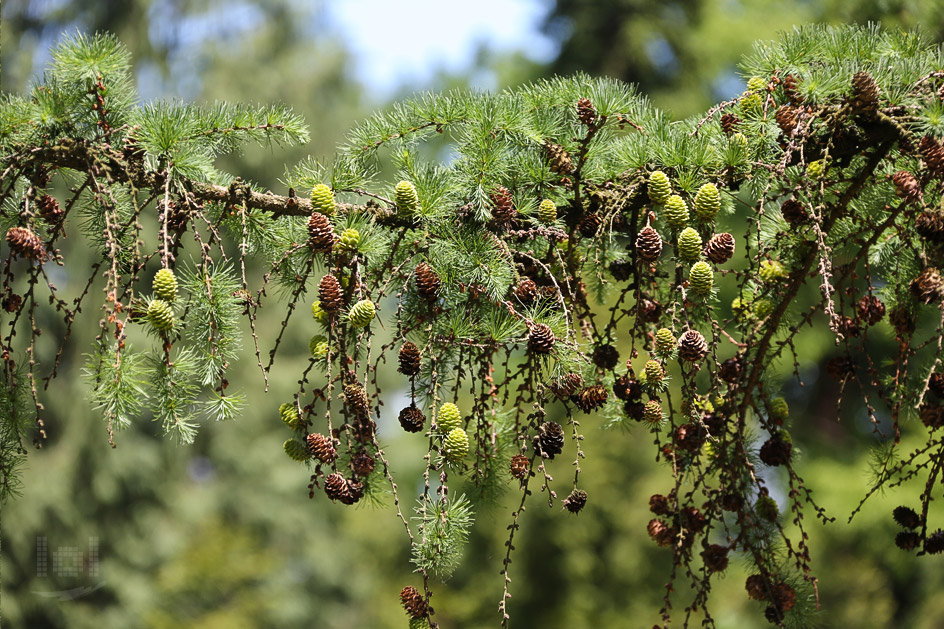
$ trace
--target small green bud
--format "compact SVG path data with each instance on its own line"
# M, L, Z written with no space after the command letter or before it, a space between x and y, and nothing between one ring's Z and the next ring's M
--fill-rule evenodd
M280 419L290 428L293 429L297 428L300 422L300 418L295 403L282 403L279 408Z
M327 216L332 216L336 210L336 205L333 192L331 188L324 184L318 184L313 189L311 193L311 200L313 208L317 211Z
M671 185L668 177L663 171L654 171L649 175L648 192L650 198L654 203L661 204L666 203L672 193Z
M351 308L348 314L348 319L351 325L359 328L366 327L373 319L376 313L376 308L374 304L371 300L367 299L358 302Z
M759 277L766 283L785 278L788 276L785 268L779 261L773 260L764 260L760 262Z
M554 223L557 219L557 209L555 203L549 199L545 199L540 202L538 213L539 221L545 224L549 224Z
M763 112L763 98L759 93L753 92L745 92L742 96L738 104L741 113L746 117L760 117Z
M694 206L696 214L703 220L710 220L714 218L720 210L721 204L721 199L719 191L715 184L709 182L700 187L695 197Z
M311 309L313 319L319 323L326 324L328 320L328 313L322 309L320 301L315 300L312 304Z
M813 179L821 179L825 174L827 165L826 160L821 159L809 163L807 167L807 176Z
M316 335L310 338L309 347L312 357L318 360L324 360L327 356L329 347L325 336L321 335Z
M411 618L409 622L409 629L429 629L429 621L426 616L422 616L417 618Z
M689 211L686 202L679 195L670 195L666 201L664 209L665 213L666 221L670 227L677 231L679 231L686 226L689 220Z
M701 261L694 264L691 268L689 275L689 284L692 291L699 295L707 295L711 291L713 284L713 276L711 268L706 262Z
M746 154L748 147L748 141L746 137L743 133L735 132L729 139L729 143L734 147L740 150L741 152Z
M469 439L466 431L461 428L453 428L446 436L443 441L443 453L448 460L453 461L458 461L465 457L469 449Z
M661 402L657 400L651 400L644 405L643 416L644 421L650 424L657 424L663 420L663 416Z
M658 354L663 358L671 356L676 348L677 340L670 329L666 328L661 328L656 332L655 339L655 347Z
M702 446L701 452L702 456L708 459L713 459L716 457L717 453L714 443L711 439L707 439Z
M414 185L410 181L402 180L395 186L395 201L398 211L401 215L410 216L415 215L419 208L419 201L418 194Z
M161 268L154 276L152 287L153 293L156 298L164 301L170 303L174 302L177 298L178 286L177 280L172 270L165 268Z
M678 236L678 252L681 260L689 262L693 262L697 260L701 257L703 241L697 231L687 226Z
M361 238L358 230L352 228L348 228L343 230L339 241L336 246L336 249L343 252L356 252L360 244Z
M658 361L652 360L648 360L644 367L644 374L646 382L647 383L654 386L662 382L665 375L664 367Z
M283 447L286 454L292 459L299 462L303 462L311 457L309 451L305 444L296 439L289 439L284 442Z
M439 409L436 421L440 434L449 434L453 429L461 427L461 415L457 406L452 403L445 403Z
M755 509L760 517L768 521L773 522L777 520L779 516L779 508L775 500L774 500L768 495L760 495L755 504Z
M760 320L766 318L773 310L773 304L770 300L763 298L755 301L752 305L752 311L755 317Z
M173 310L169 303L160 299L154 299L149 302L146 316L151 325L157 330L163 332L169 331L174 327L175 319Z
M769 405L769 410L771 418L782 422L789 418L789 405L783 397L777 397L770 400Z
M760 77L754 76L749 79L747 83L747 90L750 92L762 92L767 90L767 81Z

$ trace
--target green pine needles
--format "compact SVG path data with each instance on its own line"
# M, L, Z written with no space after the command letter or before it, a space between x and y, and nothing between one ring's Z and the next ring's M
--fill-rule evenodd
M906 498L921 525L894 542L905 552L926 556L944 551L943 524L929 515L944 461L943 428L944 180L944 55L917 35L864 27L797 29L755 49L742 65L751 89L700 117L675 122L623 82L585 76L557 77L492 94L458 90L404 100L358 125L330 161L307 159L286 169L283 196L218 170L217 158L251 143L280 146L307 142L307 126L286 107L154 102L139 106L126 50L112 36L73 36L55 47L49 71L27 93L0 100L0 227L3 243L0 421L0 501L14 494L29 440L45 438L43 398L75 325L99 325L85 368L91 404L101 412L114 446L127 426L152 420L178 442L192 443L202 423L235 418L244 404L228 377L247 345L266 387L286 353L308 362L285 380L299 384L289 403L270 411L286 420L268 450L304 463L310 497L333 509L419 488L414 528L401 516L426 598L407 597L419 622L438 627L428 601L430 577L447 578L459 570L476 507L504 492L520 494L505 548L500 624L511 618L511 552L532 494L584 519L598 508L583 476L584 430L620 427L666 463L665 493L652 496L646 534L674 563L661 614L667 624L687 595L686 621L712 625L710 591L734 557L752 566L746 589L767 621L780 626L808 626L817 580L807 531L815 519L831 521L796 467L805 439L801 413L790 413L788 380L801 374L797 340L832 348L820 372L846 391L841 402L870 416L878 448L865 498L919 476L928 489ZM422 478L395 481L377 434L378 425L397 426L425 448ZM397 378L409 403L392 411L380 395L379 376ZM88 275L57 288L46 269L67 263ZM278 325L260 325L263 304L280 313ZM40 319L61 319L38 344ZM922 446L901 453L903 435Z

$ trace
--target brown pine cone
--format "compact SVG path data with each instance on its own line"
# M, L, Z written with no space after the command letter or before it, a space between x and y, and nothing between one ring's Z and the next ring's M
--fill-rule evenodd
M421 262L414 270L417 293L426 300L433 300L437 297L441 284L440 278L430 266L425 262Z
M847 356L838 356L827 361L826 366L827 373L835 380L839 382L843 382L848 377L853 374L855 370L855 366L852 360Z
M530 330L528 340L528 347L529 351L539 354L545 354L550 353L554 346L556 339L552 330L547 324L541 323L536 323Z
M918 198L921 193L921 186L913 174L907 171L901 170L892 175L892 180L896 188L896 194L901 198L907 201L912 201Z
M706 569L710 572L723 572L727 567L729 562L728 557L729 548L716 544L711 544L705 548L701 554Z
M413 433L422 431L426 418L422 411L414 405L412 405L401 410L398 419L403 429L408 432Z
M735 238L729 233L720 233L712 236L705 247L704 252L707 258L712 262L716 264L722 264L731 259L735 251Z
M944 244L944 212L938 211L926 211L918 215L915 224L915 228L918 234L930 242L940 244Z
M782 131L786 136L790 136L793 130L797 127L798 121L798 111L796 107L788 104L779 107L775 113L775 117L778 125Z
M375 468L375 461L373 457L366 452L356 452L351 459L351 467L357 477L362 478L366 478L372 473Z
M560 399L565 399L571 397L582 385L583 381L581 375L576 373L571 372L558 379L551 383L550 388L553 393Z
M666 525L663 521L654 518L647 524L647 530L651 539L660 547L667 547L673 545L678 534L677 528Z
M640 258L649 262L653 262L659 259L663 248L663 242L661 237L655 229L650 226L646 226L639 233L635 242L636 249Z
M517 218L518 212L514 206L512 196L509 190L503 186L499 186L489 195L490 199L493 204L492 217L495 222L500 223L507 223Z
M586 491L578 489L574 489L568 497L563 501L563 508L573 514L577 514L583 509L586 504L588 496Z
M793 104L797 105L802 103L804 99L798 92L798 88L800 81L797 77L789 73L782 81L782 87L785 95Z
M705 339L701 333L695 330L688 330L682 334L678 342L679 350L679 357L684 360L690 362L697 362L702 360L708 353L708 345Z
M889 320L896 332L896 335L900 338L904 338L915 332L915 320L914 313L905 305L900 304L889 312Z
M596 366L605 370L611 370L616 366L619 360L619 352L614 346L607 344L600 344L595 347L592 356L593 361Z
M428 605L423 595L412 586L406 586L400 592L401 603L408 615L412 618L421 618L427 615L428 611Z
M741 371L741 362L738 355L723 361L719 369L719 377L728 384L735 384L740 377Z
M738 124L740 123L740 119L735 115L730 113L726 113L721 116L720 123L724 133L729 136L733 134L737 128Z
M938 530L927 537L924 548L926 553L931 554L938 554L944 551L944 530Z
M917 532L903 531L897 534L895 538L895 543L901 550L910 551L917 547L920 542L920 536Z
M578 117L585 126L593 126L597 116L596 110L592 102L589 98L584 97L577 100L577 111Z
M860 71L855 74L852 78L852 98L851 105L854 112L862 114L875 112L878 107L879 93L879 89L874 79L868 72Z
M700 449L704 442L704 432L701 427L693 423L680 425L673 433L673 441L677 449L690 452L694 452Z
M571 174L574 170L574 166L572 158L566 150L560 145L547 142L544 146L545 155L552 171L559 174L564 175Z
M342 495L340 499L343 504L348 505L356 504L364 495L364 487L362 483L353 479L346 479L347 491L345 495Z
M349 384L344 387L343 392L346 404L356 417L363 418L369 416L369 402L367 394L364 388L358 384Z
M761 574L756 574L748 577L746 581L745 585L749 598L756 600L765 600L767 597L767 593L768 587L766 579Z
M334 472L326 477L324 481L324 490L327 496L332 500L339 500L343 502L352 498L346 479L339 472Z
M577 229L583 237L590 238L594 237L597 233L602 223L602 220L599 214L595 212L591 212L584 215L578 224Z
M784 465L789 462L792 454L792 444L790 440L778 432L765 442L760 449L759 456L762 462L769 466L777 466Z
M64 212L59 205L56 199L50 195L45 194L37 199L37 204L40 216L51 226L57 225L63 219Z
M648 323L654 323L658 321L662 313L662 305L657 301L643 296L637 303L637 317L642 321Z
M531 278L523 278L514 290L514 294L524 305L530 305L536 300L538 291L536 283Z
M924 161L928 171L933 177L939 179L944 177L944 147L934 138L928 135L921 137L918 148L922 158Z
M861 320L865 322L870 326L875 325L883 319L885 314L885 306L878 298L872 295L864 295L857 303L857 311Z
M327 274L321 280L319 284L319 296L321 308L327 312L337 312L343 305L343 297L341 287L339 282L335 276L331 274Z
M522 454L516 454L511 457L510 466L510 472L511 476L519 480L523 480L528 476L530 466L528 458Z
M939 428L944 425L944 406L934 402L926 401L919 407L919 417L924 425L932 429Z
M642 388L639 382L628 374L617 377L614 382L613 389L614 395L619 399L626 401L632 401L639 400L642 395Z
M605 386L601 384L596 384L584 388L578 391L572 398L575 404L585 413L589 413L604 406L608 398L608 392Z
M783 202L780 209L784 218L792 227L796 227L801 224L805 223L809 219L809 215L802 203L794 198L789 198Z
M609 270L614 279L621 282L629 280L631 276L633 267L632 263L628 260L623 259L619 259L610 263Z
M564 435L562 427L557 422L544 422L539 428L538 433L534 439L534 445L537 452L542 458L549 459L553 459L556 455L561 453L564 445Z
M899 525L907 529L914 529L921 525L921 519L917 512L910 508L903 506L898 506L893 511L893 518Z
M398 370L401 374L409 376L414 376L420 372L421 364L421 356L419 348L412 342L406 340L401 347L398 354Z
M944 280L937 268L929 267L922 271L916 279L911 284L911 291L914 296L925 304L937 303L941 300L944 289Z
M16 312L22 306L22 298L19 294L13 293L6 293L2 300L2 306L5 311L9 313Z
M308 448L313 456L323 463L330 464L336 460L338 455L332 439L320 433L312 433L307 436L307 442Z
M655 494L650 497L649 504L649 509L653 514L666 516L674 513L669 504L668 499L666 496L659 494Z
M928 383L928 390L936 396L940 398L944 399L944 373L935 372L930 375Z
M313 251L330 252L336 243L337 237L329 220L326 216L318 212L313 212L308 222L309 246Z
M11 227L6 234L6 240L9 244L11 251L19 257L40 261L44 261L46 257L45 249L41 239L30 229L23 227Z

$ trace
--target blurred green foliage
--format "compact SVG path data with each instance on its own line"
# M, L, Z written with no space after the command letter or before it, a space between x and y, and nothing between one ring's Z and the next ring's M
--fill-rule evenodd
M159 436L159 426L145 421L123 433L112 451L101 421L84 401L80 349L89 345L95 312L79 325L48 408L49 441L29 458L24 496L3 506L2 622L8 627L406 627L396 594L403 585L414 584L403 527L389 508L362 506L352 509L309 498L296 464L280 453L284 430L276 412L295 384L275 380L266 395L248 343L245 357L233 374L247 385L248 410L238 421L203 426L194 446L176 447ZM21 89L53 35L74 27L115 32L131 49L140 81L159 86L146 94L199 100L284 102L302 114L312 129L313 143L293 153L258 150L219 167L275 187L283 166L304 154L328 155L352 122L366 112L369 98L351 79L342 43L310 31L316 13L291 0L179 3L144 0L54 3L14 0L3 3L3 89ZM713 103L751 42L799 22L877 19L889 25L923 24L939 40L944 32L942 3L913 0L826 0L796 3L755 0L597 1L559 0L549 21L550 33L570 22L559 58L547 69L520 66L482 51L477 63L492 70L501 86L532 78L531 73L582 70L634 80L662 106L682 116ZM651 459L651 444L613 436L587 420L583 484L591 499L579 517L541 508L537 499L524 515L512 573L512 614L518 627L640 626L652 623L672 560L646 536L648 495L668 490L669 474ZM944 580L935 560L918 560L893 548L895 495L876 496L850 525L845 522L868 486L869 427L861 412L836 417L837 385L818 376L832 341L823 333L805 332L797 346L805 386L788 389L802 474L836 523L811 527L825 627L944 627L944 604L936 595ZM500 557L515 496L508 494L490 511L478 513L464 564L432 600L443 627L493 626L501 594ZM64 545L86 552L86 539L98 537L100 562L96 578L89 575L87 554L79 577L41 575L35 540L46 537L52 554ZM716 594L718 627L748 627L759 615L743 594L744 566L733 560ZM421 450L405 441L390 412L379 429L398 477L421 483ZM302 363L311 331L302 318L292 325L294 359L286 352L280 371L292 374ZM380 384L391 393L386 408L397 408L403 381L392 374ZM570 474L566 456L550 467L550 474ZM283 313L267 312L260 325L276 326ZM445 87L462 83L466 77L443 77ZM53 319L39 323L57 330L62 323ZM75 588L100 587L76 597Z

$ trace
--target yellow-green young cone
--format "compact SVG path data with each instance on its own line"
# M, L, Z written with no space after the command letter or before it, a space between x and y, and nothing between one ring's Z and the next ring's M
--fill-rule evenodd
M160 299L154 299L149 302L146 316L150 324L157 330L162 332L171 330L173 328L175 319L173 310L169 303Z
M654 171L649 175L648 192L650 198L654 203L663 204L667 201L672 193L671 185L668 177L663 171Z
M771 522L776 521L779 516L779 508L775 500L773 500L769 495L761 495L757 500L755 504L755 509L759 516Z
M467 433L461 428L453 428L446 436L443 441L443 453L448 460L455 461L461 460L468 453L469 447L469 441Z
M689 211L686 202L679 195L670 195L665 203L664 209L666 221L670 227L676 231L679 231L687 225L689 218Z
M458 407L452 403L445 403L440 408L437 415L437 423L440 433L446 434L461 426L461 416Z
M703 443L701 451L702 456L709 459L714 459L717 453L713 440L708 439Z
M785 268L779 261L763 260L760 265L759 274L760 278L766 283L785 278L788 276Z
M772 418L781 421L785 421L789 416L789 405L783 397L778 397L770 400L770 414Z
M701 257L703 241L697 231L687 226L679 235L678 240L678 249L679 257L684 261L689 262L693 262L697 260Z
M713 274L710 266L704 260L696 263L691 267L689 275L689 281L690 289L695 293L701 295L706 295L711 291L713 284Z
M348 318L351 325L355 327L366 327L373 319L376 313L376 308L372 301L368 299L357 302L350 310L348 314Z
M826 164L825 160L816 160L809 163L807 167L807 175L813 179L821 179L825 173L826 168Z
M765 318L773 311L773 303L765 297L754 302L752 306L752 313L759 319Z
M328 314L323 310L321 306L320 301L314 301L311 306L312 316L314 320L322 324L326 324L328 320Z
M280 419L290 428L294 429L297 428L300 422L300 418L296 407L294 403L282 403L279 408Z
M296 461L302 462L310 458L310 454L305 444L295 439L289 439L284 442L283 447L286 454L292 459Z
M360 244L360 234L356 229L348 228L343 230L340 239L335 248L341 251L350 252L356 252Z
M747 83L747 90L750 92L759 92L766 91L767 87L767 81L760 77L754 76L749 79Z
M322 335L315 335L310 340L309 347L312 357L318 360L322 360L326 358L328 353L328 345L326 337Z
M177 280L172 270L164 268L156 272L153 281L152 288L154 297L170 303L176 301L178 288Z
M538 213L539 221L545 224L551 224L557 220L557 209L555 203L549 199L545 199L540 202Z
M651 424L656 424L662 421L663 418L661 402L657 400L651 400L644 405L643 416L644 421Z
M675 350L678 341L669 328L661 328L656 332L655 339L655 347L660 356L666 357L672 354Z
M419 201L418 194L414 185L410 181L402 180L395 186L395 202L399 213L403 215L410 216L416 214L419 208Z
M336 206L333 192L331 188L325 184L318 184L313 189L311 193L311 201L314 209L322 214L329 216L333 215L336 210Z
M665 375L663 366L657 361L653 360L649 360L644 367L644 374L646 382L652 385L656 385L662 381Z
M729 142L732 146L733 145L738 148L742 151L746 153L748 146L748 141L746 137L743 133L737 132L730 137Z
M426 616L415 618L411 618L409 622L409 629L429 629L429 622Z
M760 94L753 92L745 92L740 100L738 105L741 112L745 117L759 117L763 111L763 99Z
M695 213L703 220L710 220L714 218L720 210L721 204L721 199L719 191L715 184L709 182L700 187L695 197L694 203Z

